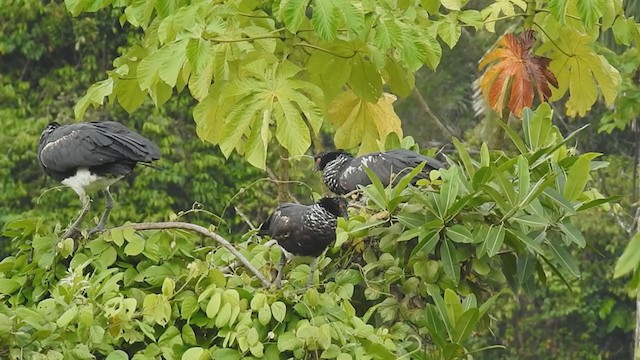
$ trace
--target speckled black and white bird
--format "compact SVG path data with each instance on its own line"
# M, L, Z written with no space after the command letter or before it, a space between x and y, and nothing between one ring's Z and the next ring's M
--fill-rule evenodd
M348 218L348 201L342 197L326 197L321 199L317 203L310 205L303 205L291 203L284 203L278 206L261 226L259 234L268 235L273 239L287 252L297 256L314 257L311 263L311 267L307 285L311 285L317 257L336 239L336 232L338 217ZM282 276L282 270L287 260L284 251L281 257L277 276L274 284L279 288Z
M112 184L132 172L137 163L150 163L160 158L161 154L160 149L153 142L119 123L112 121L60 125L56 122L50 123L42 133L38 145L37 159L46 174L55 180L73 189L81 199L83 206L79 216L65 232L62 238L73 237L79 234L79 226L90 207L89 193L102 189L106 198L105 210L97 226L89 231L93 233L103 230L113 203L109 188Z
M321 169L324 182L334 194L344 195L358 189L358 185L366 186L372 183L363 168L368 167L380 180L385 187L393 181L394 185L406 174L421 163L426 162L425 168L414 178L413 182L428 177L431 170L443 168L443 164L437 160L406 149L398 149L385 152L377 152L355 157L343 150L339 150L317 154L314 158L316 171Z

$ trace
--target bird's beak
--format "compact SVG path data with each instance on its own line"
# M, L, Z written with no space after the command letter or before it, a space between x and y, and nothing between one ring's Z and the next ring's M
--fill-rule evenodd
M320 169L320 165L321 159L319 158L317 159L315 159L315 165L313 169L315 171L319 171Z

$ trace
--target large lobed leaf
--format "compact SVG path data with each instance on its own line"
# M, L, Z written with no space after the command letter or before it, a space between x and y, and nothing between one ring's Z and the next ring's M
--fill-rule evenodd
M489 102L493 109L501 115L506 108L520 118L523 109L532 106L535 92L542 103L551 96L550 84L557 88L558 84L555 76L547 68L551 59L534 55L532 49L535 41L534 32L529 30L517 37L512 34L505 34L498 42L496 48L484 56L479 65L480 70L489 66L481 78L480 87L484 96Z
M377 150L376 139L384 138L390 133L395 133L402 137L401 121L393 109L393 103L396 99L393 95L385 94L375 103L368 102L359 97L353 91L347 91L340 96L330 105L328 120L338 128L334 139L337 147L350 148L360 145L359 152L360 154Z
M574 28L562 27L560 31L560 36L554 41L555 45L550 42L543 45L540 50L550 52L551 60L549 68L553 73L558 74L558 87L553 92L551 99L553 101L560 99L569 91L569 98L566 103L566 113L571 116L584 116L591 108L598 98L598 88L604 99L606 104L611 105L618 95L618 89L621 82L621 77L618 71L608 62L604 56L597 54L593 47L591 36L581 33Z

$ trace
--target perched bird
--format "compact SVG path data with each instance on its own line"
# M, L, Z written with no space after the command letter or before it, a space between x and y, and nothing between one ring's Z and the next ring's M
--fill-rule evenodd
M385 152L377 152L355 157L342 149L318 154L314 158L316 164L315 169L323 171L323 181L334 194L345 195L357 189L359 184L365 186L372 183L363 168L368 167L380 180L385 187L393 181L394 186L405 175L421 163L426 162L425 168L413 179L414 183L419 179L428 178L430 170L443 168L443 164L437 160L406 149L398 149Z
M312 205L303 205L291 203L284 203L278 206L274 211L260 227L259 235L269 235L287 252L299 256L314 257L311 263L311 268L307 284L311 285L316 264L316 258L336 239L337 217L348 217L347 208L348 204L346 199L342 197L325 197ZM284 251L280 259L278 272L275 282L276 287L280 287L282 272L287 260Z
M160 149L151 141L117 122L106 121L61 125L56 122L51 122L41 134L38 146L37 160L47 175L74 190L79 196L83 206L79 216L65 232L62 238L73 237L79 234L78 228L90 207L89 193L99 190L104 192L106 199L106 207L96 227L90 230L90 234L103 230L114 201L109 191L110 185L132 172L137 163L149 163L160 158L161 154Z

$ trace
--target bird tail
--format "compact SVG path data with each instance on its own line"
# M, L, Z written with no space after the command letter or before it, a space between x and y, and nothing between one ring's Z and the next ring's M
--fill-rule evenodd
M162 166L158 166L151 163L141 162L137 164L151 168L158 171L165 171L169 169L169 168Z

